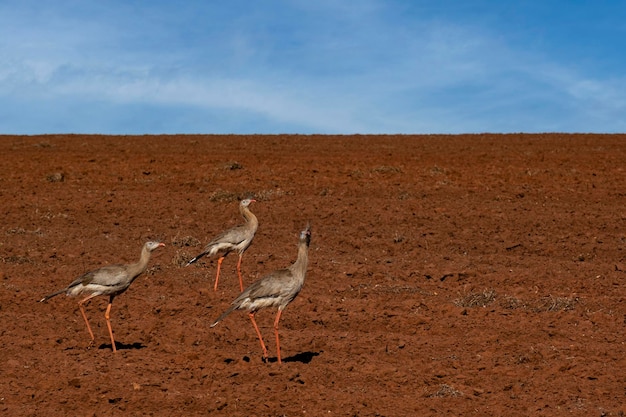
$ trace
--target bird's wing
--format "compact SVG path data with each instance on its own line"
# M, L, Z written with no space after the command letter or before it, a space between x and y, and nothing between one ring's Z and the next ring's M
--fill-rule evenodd
M238 298L260 299L261 298L273 298L286 297L294 291L293 278L292 272L288 269L279 269L265 276L248 287Z
M221 233L208 243L200 254L188 261L187 266L207 255L213 256L221 252L226 256L230 252L234 250L241 250L247 247L246 241L251 242L254 235L254 233L250 234L250 229L245 226L247 225L238 225Z
M110 265L86 273L77 279L76 281L80 280L81 285L96 285L108 287L109 286L116 286L128 280L128 275L126 265Z
M207 249L213 246L224 243L236 245L244 241L249 238L249 230L243 225L238 225L221 233L210 242L207 245Z

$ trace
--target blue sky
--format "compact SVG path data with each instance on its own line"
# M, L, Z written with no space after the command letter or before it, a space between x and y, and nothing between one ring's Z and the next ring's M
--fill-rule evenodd
M81 133L126 134L221 133L301 133L306 134L574 132L626 133L626 1L613 1L383 0L158 1L0 0L0 134Z

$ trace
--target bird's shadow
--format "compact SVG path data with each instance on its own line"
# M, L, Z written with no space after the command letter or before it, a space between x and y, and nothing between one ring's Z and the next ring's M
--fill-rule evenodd
M146 348L148 346L146 346L139 342L135 342L130 344L119 342L116 341L115 344L117 350L137 350ZM112 351L112 345L110 344L101 344L98 349L111 349Z
M299 362L305 364L309 364L313 359L315 357L321 354L322 351L316 352L306 351L308 352L302 352L289 357L284 358L282 361L285 362ZM268 362L277 362L277 358L269 358Z
M299 362L304 364L308 364L312 361L314 357L320 355L323 351L316 352L312 352L304 352L282 359L282 362ZM261 357L262 362L267 363L278 363L278 357L271 357L266 359ZM236 360L232 358L224 359L225 364L229 364L235 362ZM250 362L251 358L248 356L244 356L243 359L244 362Z

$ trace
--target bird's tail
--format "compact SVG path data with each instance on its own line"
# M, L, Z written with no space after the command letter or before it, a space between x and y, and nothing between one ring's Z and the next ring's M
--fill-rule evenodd
M236 306L235 305L231 305L222 315L220 315L218 319L213 322L210 326L211 328L214 327L221 321L225 318L236 309Z
M39 302L44 302L58 295L66 292L67 290L68 289L64 288L46 296L39 300Z
M203 257L207 254L207 252L203 252L190 260L188 262L185 266L188 266L197 261Z

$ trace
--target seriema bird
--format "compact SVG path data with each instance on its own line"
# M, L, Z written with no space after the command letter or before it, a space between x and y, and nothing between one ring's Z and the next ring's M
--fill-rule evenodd
M309 225L301 232L299 238L297 260L287 268L274 271L249 286L232 302L230 307L210 326L215 326L232 312L236 310L247 310L261 345L263 352L264 360L268 360L268 353L255 319L256 312L265 308L278 308L274 324L274 329L278 362L281 363L280 342L278 328L279 321L283 310L300 292L304 283L307 269L309 249L311 234Z
M164 243L151 241L144 244L142 249L140 258L137 263L122 265L109 265L86 273L74 280L69 286L44 297L39 301L44 302L51 298L63 293L69 296L78 296L87 295L77 303L86 325L91 338L89 346L93 345L95 338L85 312L84 305L91 299L100 295L109 295L109 302L105 314L106 322L112 345L113 352L116 352L116 347L110 321L110 312L113 300L118 295L126 291L133 281L146 270L152 251L165 245Z
M217 271L214 286L214 291L217 291L221 265L224 259L230 252L235 251L238 253L237 271L240 285L240 290L243 291L243 281L241 273L241 265L243 255L252 242L258 227L258 218L249 210L249 205L257 200L248 198L241 201L239 205L240 212L246 221L245 223L234 227L223 232L209 242L201 253L189 261L186 266L188 266L205 256L214 256L220 254L217 265Z

